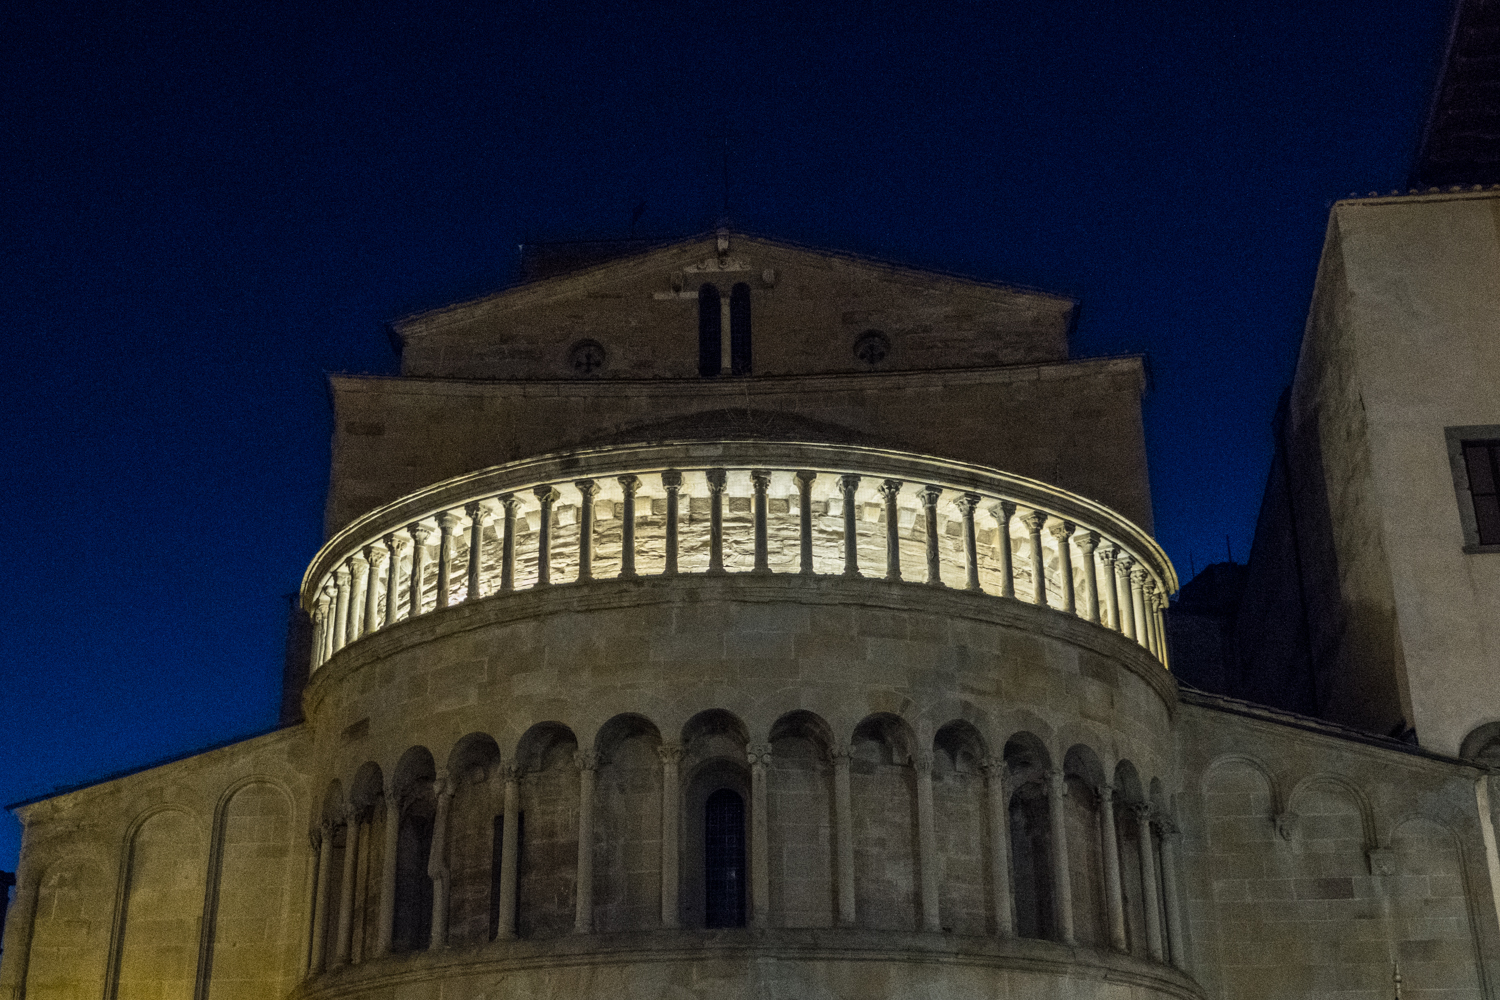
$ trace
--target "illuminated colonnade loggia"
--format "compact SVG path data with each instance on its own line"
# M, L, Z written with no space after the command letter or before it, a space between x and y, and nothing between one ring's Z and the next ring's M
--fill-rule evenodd
M1077 616L1136 641L1165 666L1168 659L1161 614L1177 580L1167 558L1143 530L1106 507L1055 487L994 470L883 449L800 443L701 443L597 449L501 466L435 485L368 514L337 533L315 558L304 580L303 603L315 623L314 670L345 646L397 622L476 599L530 588L652 575L748 573L877 578L1018 600Z

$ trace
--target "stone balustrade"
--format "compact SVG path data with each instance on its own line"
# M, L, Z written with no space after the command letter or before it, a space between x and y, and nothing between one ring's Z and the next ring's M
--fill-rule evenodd
M810 577L870 577L1031 603L1085 619L1133 639L1166 666L1162 610L1178 583L1166 555L1142 529L1108 508L1053 486L987 468L885 449L815 444L743 441L629 446L574 452L504 465L445 481L373 511L342 529L321 549L304 578L301 600L315 623L314 670L345 646L393 624L457 604L521 590L610 579L701 574L789 574Z

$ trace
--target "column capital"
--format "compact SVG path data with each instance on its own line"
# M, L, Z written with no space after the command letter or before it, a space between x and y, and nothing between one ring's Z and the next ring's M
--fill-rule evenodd
M978 493L966 492L954 499L953 503L965 517L971 517L983 498Z
M747 761L752 767L764 767L770 764L771 758L771 746L767 744L752 744L747 747Z
M660 473L661 482L664 488L670 492L675 492L680 489L682 482L682 473L677 470L669 469Z
M640 478L633 474L626 474L617 477L617 481L624 491L627 496L633 496L638 490L641 484Z
M574 757L574 763L581 772L587 771L591 772L597 770L600 761L599 756L594 750L580 750L575 752Z
M493 511L480 501L471 501L465 505L464 509L465 513L472 522L482 523L493 516Z
M930 776L934 766L935 760L935 755L933 751L929 750L921 750L913 755L913 764L919 775Z
M753 485L757 492L763 492L769 487L771 479L771 475L770 471L757 469L750 472Z
M502 764L499 770L502 777L503 782L508 783L519 782L525 772L522 764L518 761L513 760Z
M453 529L459 526L462 522L462 517L451 510L446 510L437 515L437 522L441 531L447 533L451 533Z
M1143 584L1148 580L1148 575L1143 567L1136 565L1130 572L1130 578L1133 583L1138 584Z
M456 790L455 784L445 771L439 773L433 780L432 785L435 796L439 799L451 799Z
M1047 778L1051 789L1054 794L1061 797L1066 797L1068 793L1066 781L1066 773L1061 769L1054 769L1047 772Z
M361 552L357 551L346 558L346 564L352 573L357 573L365 569L368 565L368 561Z
M1064 519L1055 519L1048 530L1051 535L1060 542L1070 537L1076 531L1076 525L1071 521Z
M1107 568L1112 567L1120 553L1119 547L1111 543L1103 543L1098 550L1098 558L1104 563Z
M708 488L711 494L722 494L727 486L727 474L724 468L713 468L706 471L705 475Z
M838 487L842 495L852 495L859 487L862 478L856 474L843 474L838 477Z
M341 587L347 584L351 575L351 570L347 559L345 564L336 567L333 574L337 579L337 586Z
M520 501L513 492L507 492L498 495L496 499L507 512L513 512Z
M1153 810L1149 803L1141 802L1128 803L1128 807L1141 823L1149 823L1152 819Z
M363 819L368 810L368 806L363 804L356 804L351 802L345 805L342 815L346 825L358 825Z
M1143 588L1149 604L1154 604L1155 598L1157 594L1157 589L1154 578L1148 577L1144 580Z
M592 479L582 479L574 482L574 486L580 493L585 501L590 501L599 493L599 487L596 481Z
M904 485L902 481L894 479L884 479L877 488L880 494L889 502L895 500Z
M988 511L1002 526L1008 525L1018 508L1015 502L1007 500L1001 500L989 506Z
M851 749L848 745L840 744L835 744L829 748L828 752L831 760L837 766L847 767L852 759L852 753Z
M407 527L407 531L412 538L415 544L424 545L432 533L432 529L416 521Z
M925 485L916 492L924 507L929 508L935 507L942 494L942 488L934 485Z
M1097 532L1091 531L1087 531L1075 537L1075 543L1084 555L1092 554L1096 549L1102 537Z
M794 475L794 479L798 486L799 490L804 492L810 489L812 483L817 477L817 473L809 470L799 470Z
M1135 565L1134 560L1128 553L1121 551L1118 555L1115 566L1117 575L1129 579L1131 568Z
M657 753L664 765L677 765L683 756L684 748L681 743L673 741L665 741L657 746Z
M555 503L560 498L561 494L551 485L542 485L534 488L533 493L539 501L545 504Z
M395 555L405 548L405 540L397 534L393 532L385 535L382 540L387 550L391 555Z
M1103 805L1108 805L1112 804L1115 793L1114 785L1107 781L1099 783L1097 790Z
M1039 532L1046 523L1048 519L1049 515L1041 511L1033 510L1022 518L1022 522L1025 524L1029 531L1035 532Z
M375 543L371 543L363 548L363 554L367 562L373 567L378 566L383 563L388 554L385 549Z

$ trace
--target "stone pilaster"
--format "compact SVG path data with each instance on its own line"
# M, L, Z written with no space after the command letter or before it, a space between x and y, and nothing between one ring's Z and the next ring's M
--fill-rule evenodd
M1151 810L1147 804L1135 804L1133 810L1137 819L1140 847L1143 908L1145 912L1145 934L1148 952L1152 959L1159 962L1164 959L1162 933L1160 922L1160 898L1156 867L1156 850L1150 822Z
M932 781L933 751L925 750L917 753L913 762L916 770L916 796L918 827L918 855L922 929L928 932L940 932L942 928L939 909L938 848L936 838Z
M310 971L314 974L321 973L325 969L328 911L329 876L332 863L333 833L332 825L324 822L315 834L318 841L318 873L314 894Z
M1116 951L1124 953L1128 950L1124 910L1119 845L1114 812L1114 790L1112 785L1106 782L1100 788L1100 822L1102 857L1110 945Z
M770 908L769 833L767 791L767 771L771 756L770 745L753 745L748 748L747 757L751 773L750 844L751 848L750 866L751 926L764 928L769 926Z
M1065 817L1065 800L1068 793L1065 774L1060 769L1048 773L1048 802L1050 826L1050 838L1055 912L1057 919L1059 940L1070 946L1076 945L1070 866Z
M1008 767L1002 758L989 758L984 763L983 768L986 778L987 811L990 837L992 890L995 923L998 937L1010 938L1015 936L1014 893L1012 882L1009 808Z
M453 783L445 773L440 773L433 781L436 804L432 841L429 852L427 871L433 885L433 902L430 929L430 950L439 950L446 947L450 890L450 872L447 862L447 835L448 819L454 788Z
M854 834L850 780L851 755L848 746L835 746L831 752L834 767L835 801L835 824L838 920L839 926L854 927L857 921L855 901Z
M503 798L501 862L497 940L511 940L517 936L516 917L518 893L519 831L519 783L521 772L518 764L513 762L503 767L504 792Z
M576 905L574 932L581 934L592 933L594 828L593 819L594 792L598 762L598 755L590 750L581 750L574 757L580 773L579 810Z
M665 742L656 748L662 762L661 867L661 923L664 928L677 928L680 924L679 884L680 880L679 839L678 825L680 805L679 770L683 749L681 743Z

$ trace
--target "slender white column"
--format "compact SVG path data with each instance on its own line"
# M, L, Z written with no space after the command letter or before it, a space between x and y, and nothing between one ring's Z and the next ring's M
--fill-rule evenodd
M665 550L664 555L665 560L664 575L671 576L678 574L679 524L679 497L682 480L682 472L675 470L667 470L661 473L661 480L666 496Z
M580 493L579 558L578 582L592 580L593 537L595 514L595 500L599 492L598 484L593 479L583 479L573 483Z
M466 602L482 598L483 543L483 530L485 521L492 515L488 507L476 501L466 504L465 510L470 522L470 527L467 548L466 585Z
M898 499L903 484L900 480L884 479L878 489L885 501L886 531L886 555L887 565L885 580L900 581L902 577L900 559L899 534L899 516Z
M803 470L794 473L799 496L799 573L803 575L813 575L813 561L811 495L811 486L817 474L811 471Z
M854 837L850 783L850 749L846 746L838 746L831 750L834 767L835 801L835 827L838 889L837 897L840 926L854 927L857 920L855 901Z
M1161 859L1163 891L1163 907L1166 919L1167 947L1171 963L1182 971L1187 971L1185 937L1180 902L1176 843L1180 836L1179 830L1164 817L1161 824Z
M516 511L519 501L513 493L504 493L497 498L503 509L503 530L500 592L505 593L511 592L514 588L516 519Z
M1084 617L1096 625L1101 623L1095 554L1100 538L1097 532L1089 531L1076 536L1084 573L1085 599Z
M843 576L848 577L857 577L861 575L858 568L856 496L860 481L860 476L849 474L840 476L838 482L843 502L844 554Z
M383 540L387 554L385 606L384 626L389 627L399 619L399 587L401 555L404 543L395 533L385 535Z
M516 917L518 896L519 826L519 790L520 768L516 763L504 765L504 788L499 899L499 921L496 939L509 941L517 936Z
M771 755L770 745L753 745L748 748L747 756L751 772L750 838L751 842L750 875L751 903L751 925L755 927L768 927L770 922L770 889L767 784L767 770Z
M942 928L939 909L938 852L936 839L932 784L933 752L921 751L915 755L918 832L918 856L923 931L940 932Z
M1147 575L1142 585L1143 595L1143 619L1146 624L1145 632L1146 640L1145 645L1149 652L1160 658L1159 650L1160 636L1155 603L1155 590L1154 583Z
M537 587L550 586L550 555L552 508L561 495L556 489L550 486L538 486L533 491L540 504L537 563L538 572Z
M426 543L431 534L431 529L419 523L409 525L407 530L413 540L409 586L409 610L408 617L413 619L422 613L423 592L426 566Z
M1149 626L1145 606L1144 584L1147 572L1138 565L1132 569L1130 574L1133 615L1135 626L1135 640L1144 647L1150 648Z
M461 518L452 511L443 511L437 519L439 530L439 547L437 573L435 609L441 609L449 606L451 594L451 579L454 551L454 531L461 523Z
M1159 642L1158 657L1163 666L1170 666L1170 650L1165 625L1164 616L1168 606L1168 599L1165 593L1159 591L1156 595L1157 604L1156 609L1156 620L1158 627Z
M336 591L333 651L337 652L346 644L348 632L349 606L350 570L345 566L341 566L335 571Z
M937 512L936 505L942 494L941 488L929 485L918 491L918 495L923 507L925 534L926 574L926 584L933 586L942 586L940 571L940 559Z
M386 955L391 953L394 927L397 850L401 808L395 789L388 785L384 797L384 830L377 947L377 955Z
M1151 831L1150 808L1147 804L1135 804L1133 809L1137 819L1140 847L1143 908L1145 912L1145 933L1148 951L1151 958L1159 962L1163 960L1163 940L1159 921L1160 903L1156 870L1156 852Z
M345 813L345 844L336 933L336 947L333 965L339 967L349 963L351 951L356 877L358 868L359 838L359 814L351 806Z
M332 615L331 611L333 599L328 590L326 589L319 594L314 615L317 625L314 647L316 664L320 665L330 656L332 633Z
M1116 563L1116 581L1117 599L1121 625L1120 630L1127 638L1136 639L1137 633L1130 588L1130 577L1134 562L1132 557L1123 553L1118 556Z
M678 821L680 808L679 769L683 748L679 742L665 742L657 748L662 762L661 865L661 923L664 928L677 928L680 924L679 886L680 882Z
M1070 539L1077 526L1067 520L1055 519L1049 530L1056 542L1059 555L1059 580L1061 595L1061 610L1067 613L1076 613L1075 590L1072 568Z
M723 497L727 484L727 475L723 468L706 470L706 479L710 497L710 548L708 573L713 574L721 574L725 572L723 561Z
M1048 800L1055 911L1057 917L1059 938L1062 942L1071 946L1076 944L1068 845L1066 836L1065 799L1068 793L1064 771L1054 770L1048 774Z
M976 493L964 493L955 502L962 516L966 566L966 580L965 589L972 592L981 592L977 554L977 535L974 515L977 507L982 498Z
M640 485L640 479L634 475L623 475L616 478L623 491L622 516L622 540L620 577L628 579L637 577L635 556L636 552L635 532L636 524L636 495Z
M1015 932L1014 915L1014 898L1011 878L1009 812L1008 768L1003 759L990 758L984 762L991 855L991 873L993 904L997 935L1002 938L1012 938Z
M580 774L579 828L575 925L575 933L585 934L592 932L593 888L593 801L598 757L593 751L579 751L575 758Z
M430 846L427 872L433 883L433 901L429 950L437 950L446 947L449 903L450 873L447 862L447 834L448 818L454 786L445 773L440 773L433 783L436 799L436 807L432 841Z
M364 546L364 555L369 565L368 582L365 591L363 634L368 635L380 629L379 609L379 582L385 555L383 547L375 544Z
M1000 564L1001 598L1015 598L1013 557L1010 524L1017 508L1016 504L1010 501L1002 500L991 506L988 512L995 518L997 525L997 538L996 547Z
M1042 545L1041 530L1047 519L1047 515L1039 511L1033 511L1022 519L1029 533L1030 547L1030 560L1033 579L1033 587L1032 604L1043 607L1047 607L1047 597L1045 555Z
M328 909L328 880L331 866L332 850L332 826L325 823L319 829L319 849L318 872L313 903L314 911L310 968L313 975L322 972L325 967Z
M770 572L768 558L768 527L767 492L770 482L770 472L763 470L753 470L751 474L754 493L754 562L753 571L762 574Z
M1119 847L1114 811L1114 790L1112 785L1106 782L1100 788L1100 821L1102 854L1107 910L1111 948L1120 952L1128 951L1122 889Z
M1098 557L1102 565L1102 578L1100 591L1104 605L1101 612L1101 624L1117 632L1122 629L1115 588L1116 575L1115 564L1119 549L1112 544L1105 544L1098 551Z
M367 587L369 582L369 563L361 553L350 557L347 563L351 573L351 583L346 640L346 644L356 641L363 635L362 626Z

